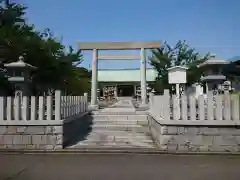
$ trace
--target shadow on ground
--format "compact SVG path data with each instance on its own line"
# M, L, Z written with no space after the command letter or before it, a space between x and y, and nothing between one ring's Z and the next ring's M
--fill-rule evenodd
M93 119L91 115L87 115L79 119L72 121L68 123L64 124L63 129L63 148L77 144L80 140L81 141L85 140L92 130Z

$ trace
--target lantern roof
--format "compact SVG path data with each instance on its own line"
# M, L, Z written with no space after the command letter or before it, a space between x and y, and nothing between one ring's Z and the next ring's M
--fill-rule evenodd
M23 58L24 57L20 56L18 61L5 64L3 65L6 67L12 67L10 68L17 67L15 68L20 67L24 67L29 68L36 69L36 67L24 62L23 59Z
M230 62L226 60L216 59L216 55L214 54L212 54L209 59L204 62L203 63L198 65L199 68L202 67L210 65L223 65L231 63Z

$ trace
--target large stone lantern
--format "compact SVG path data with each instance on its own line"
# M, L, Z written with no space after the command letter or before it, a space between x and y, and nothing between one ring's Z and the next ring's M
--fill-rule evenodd
M29 86L32 80L31 76L31 72L37 68L23 61L24 60L22 56L20 56L18 61L6 64L4 64L5 68L7 69L8 77L9 82L14 85L15 91L15 96L21 96L19 97L26 96L30 96L31 94L31 90L30 92Z
M219 90L226 79L226 75L225 77L222 72L223 68L226 64L229 64L229 62L225 60L222 60L216 59L216 55L212 54L208 60L197 66L203 71L203 75L201 78L202 81L205 82L206 86L206 91L207 93L211 91Z

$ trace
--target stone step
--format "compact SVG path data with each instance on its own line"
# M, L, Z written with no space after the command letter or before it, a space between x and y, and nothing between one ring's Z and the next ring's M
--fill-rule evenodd
M155 144L151 143L153 144L143 143L133 143L131 144L127 142L103 142L101 143L97 142L99 143L91 142L80 142L75 145L69 147L72 148L89 148L93 147L91 148L108 147L115 147L124 148L122 147L131 148L131 147L134 148L138 147L141 148L154 148L156 147Z
M98 136L91 136L91 135L87 137L86 140L82 140L85 141L107 141L111 142L116 141L118 142L123 141L136 141L149 143L153 142L152 138L147 136L143 136L139 137L141 136L136 137L128 136L107 136L109 135L101 136L102 135Z
M136 132L116 130L102 129L95 129L95 130L91 132L88 136L100 135L105 136L103 135L114 136L118 136L122 137L127 136L133 137L134 135L134 137L141 136L147 136L151 137L151 133L149 131L145 132Z
M103 133L91 132L87 137L87 138L94 137L94 138L97 137L101 137L105 136L109 138L110 139L116 137L121 139L122 137L122 139L127 138L142 139L151 139L151 135L142 133L116 133L115 132Z
M146 111L142 111L128 112L110 112L96 111L92 111L92 113L90 114L95 115L148 115L148 112Z
M115 136L115 139L120 140L124 139L135 140L141 140L150 142L151 141L152 142L153 141L151 136L145 136L141 135L143 136Z
M116 139L111 141L107 140L98 140L90 139L92 140L87 139L83 141L80 142L83 143L87 143L85 144L92 143L97 144L101 143L99 144L105 143L103 144L108 143L119 143L134 144L148 144L152 145L154 144L152 140L139 140L135 139L137 140L121 139Z
M115 146L120 147L127 147L125 146L132 147L137 147L141 148L150 147L157 147L153 144L147 143L142 143L138 142L140 143L123 142L81 142L83 143L79 143L76 145L83 146L88 146L86 145L91 146L108 146L112 147L110 146L115 147L113 146L117 147Z
M93 124L91 127L93 132L94 131L101 129L104 130L115 130L126 131L141 132L148 132L150 131L148 126L144 126L146 127L139 125L121 125L117 124L109 125Z
M125 125L143 125L147 126L148 124L148 120L110 120L98 119L94 119L93 122L93 124L101 124L110 125L114 124Z
M108 144L102 145L79 145L78 144L65 148L68 149L84 149L88 150L93 149L118 149L116 150L125 149L150 149L152 150L158 148L155 146L143 146L143 147L128 145L106 145Z
M93 120L148 120L148 116L146 115L92 115Z
M108 108L100 110L100 113L107 113L105 112L110 113L115 113L124 112L129 113L127 112L131 113L135 113L135 108L131 107L114 107L112 108Z

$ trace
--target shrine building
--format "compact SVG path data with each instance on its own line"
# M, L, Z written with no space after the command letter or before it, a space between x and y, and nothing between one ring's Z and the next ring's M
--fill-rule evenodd
M140 94L141 93L141 89L140 87L141 83L140 68L136 68L134 69L98 69L98 87L100 91L100 96L102 96L104 87L105 88L114 88L115 92L115 96L119 97L120 96L135 96L139 93ZM152 68L147 68L146 71L146 79L147 85L148 85L154 82L157 74L156 71Z

